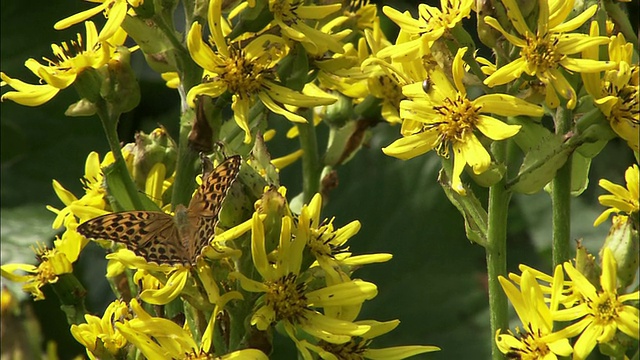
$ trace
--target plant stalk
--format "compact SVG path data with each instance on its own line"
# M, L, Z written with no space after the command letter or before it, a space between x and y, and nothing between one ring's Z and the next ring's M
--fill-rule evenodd
M302 157L303 175L303 203L308 204L315 193L319 192L320 188L320 176L322 168L320 158L315 128L312 118L313 115L311 110L306 110L305 118L309 121L306 123L295 123L299 131L299 137L301 148L304 152Z
M552 197L553 235L552 243L553 263L554 267L570 259L571 255L570 236L571 184L572 156L570 155L564 165L557 171L552 183L551 199ZM556 120L556 134L566 134L572 129L572 112L560 106L556 113L555 122Z
M507 250L506 246L508 210L511 194L505 187L506 179L503 179L489 188L487 245L485 249L486 253L490 314L492 353L492 359L497 360L503 359L503 355L498 348L493 338L498 330L508 328L507 298L498 280L498 276L506 276L506 260ZM504 163L507 153L507 141L493 142L491 149L496 161Z

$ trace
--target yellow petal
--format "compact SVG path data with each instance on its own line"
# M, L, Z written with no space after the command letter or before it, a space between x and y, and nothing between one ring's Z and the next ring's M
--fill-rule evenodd
M521 127L520 125L510 125L492 117L483 115L479 115L477 120L476 127L478 129L486 136L493 140L503 140L511 137L518 133Z

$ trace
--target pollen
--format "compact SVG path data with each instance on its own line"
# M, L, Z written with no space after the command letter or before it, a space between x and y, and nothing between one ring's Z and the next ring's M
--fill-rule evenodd
M551 37L547 35L541 36L540 35L534 36L527 34L526 39L527 45L522 49L520 55L527 60L527 62L534 65L535 69L533 75L537 74L542 74L549 70L557 67L559 63L565 56L557 51L558 39L557 37Z
M520 329L516 329L516 334L513 336L520 340L524 346L520 349L516 348L512 348L505 356L509 359L542 359L552 352L551 351L546 343L539 340L542 336L539 330L535 333L530 323L528 325L529 331L520 331Z
M55 272L52 264L48 260L44 260L37 268L36 281L38 284L42 285L50 283L56 283L58 276Z
M192 349L192 351L188 353L185 353L184 360L213 360L217 358L213 355L209 354L202 350L198 351Z
M305 284L296 284L297 278L295 274L291 273L275 281L268 283L269 288L266 293L265 300L266 305L271 307L275 310L277 320L287 320L293 322L303 311L306 307L307 301L304 295L306 288Z
M261 88L262 80L269 70L262 65L260 61L249 61L242 50L231 47L231 56L226 60L224 70L220 72L223 81L227 84L229 91L243 98L249 98L254 94L259 92Z
M610 75L613 77L617 76L617 72L608 72L603 81L603 88L607 95L613 96L619 98L619 100L612 108L607 120L619 122L626 121L633 124L638 125L640 124L639 118L640 116L640 106L638 89L638 85L633 83L634 75L636 78L638 74L637 65L633 70L632 76L629 82L624 84L621 86L615 85L619 82L614 79L606 79Z
M270 9L274 15L274 17L280 18L285 24L290 25L297 23L298 19L296 12L297 9L300 4L300 1L293 4L289 1L285 0L277 0L275 1L270 1Z
M333 229L333 218L327 222L326 219L320 223L319 228L311 228L311 237L308 242L308 248L315 258L326 257L335 258L334 254L349 250L346 248L338 248L330 242L335 238L336 234Z
M325 341L321 341L317 344L325 350L340 359L351 360L363 360L367 358L364 355L364 353L368 348L372 340L365 340L361 338L352 338L352 340L346 343L342 344L333 344Z
M470 100L465 97L458 95L456 99L446 98L443 105L433 107L440 115L440 119L436 122L424 125L423 131L435 128L440 134L436 148L437 153L444 158L448 158L449 154L449 145L455 142L462 141L468 133L473 132L476 125L480 107L474 106Z
M601 323L606 324L612 321L618 317L618 313L617 309L619 305L614 296L614 300L608 297L603 301L598 303L594 310L595 310L595 315L597 319L600 319Z

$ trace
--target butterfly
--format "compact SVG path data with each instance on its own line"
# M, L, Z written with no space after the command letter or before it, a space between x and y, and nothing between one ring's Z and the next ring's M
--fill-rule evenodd
M176 207L174 216L158 211L128 211L107 214L84 222L77 227L77 232L87 238L111 240L123 244L137 255L142 257L149 263L190 266L194 266L203 249L208 245L219 219L219 213L223 202L230 188L238 175L242 157L236 155L228 158L210 172L204 175L201 185L187 207L180 205Z

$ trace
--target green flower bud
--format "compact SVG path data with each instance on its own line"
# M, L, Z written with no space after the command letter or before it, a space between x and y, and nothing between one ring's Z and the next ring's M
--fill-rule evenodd
M323 119L325 122L331 126L340 127L344 126L348 120L350 120L353 116L353 106L352 99L341 94L337 93L333 95L337 95L338 99L339 100L332 104L327 106L326 114Z
M610 249L617 263L617 275L619 283L623 288L633 283L639 264L639 242L638 231L634 228L632 220L628 216L618 215L613 218L613 223L605 240L603 247L599 253L602 258L602 252L606 246Z
M484 18L486 16L490 16L497 19L504 28L505 24L509 28L511 25L505 13L505 10L501 3L496 1L484 0L476 0L477 18L477 33L481 42L490 48L496 48L496 42L501 36L500 32L489 26L485 23ZM494 6L500 7L498 9Z
M286 199L282 192L274 186L270 186L264 193L261 199L256 204L257 210L259 213L267 215L263 222L265 227L265 235L267 246L267 250L274 249L279 242L282 223L282 218L286 215L292 216Z
M140 101L140 89L134 72L130 65L130 53L127 48L121 46L116 49L116 54L112 60L110 60L106 66L100 69L104 73L105 77L100 90L100 94L109 105L116 111L122 113L130 111L138 105Z
M101 96L100 91L104 78L100 72L93 68L87 66L83 71L79 73L75 81L74 82L74 86L78 93L81 98L91 103L95 103L101 100Z
M177 147L175 142L163 127L154 130L148 135L143 132L136 133L135 142L131 150L133 157L133 178L139 188L143 189L149 172L155 163L164 163L166 170L166 177L170 177L175 170L177 155Z
M96 108L94 103L84 98L79 101L69 106L65 112L66 116L74 117L87 116L93 116L96 112Z
M600 282L599 278L601 273L601 269L596 262L594 256L588 252L588 250L579 242L577 247L577 251L575 261L575 268L589 280L589 282L597 287Z

